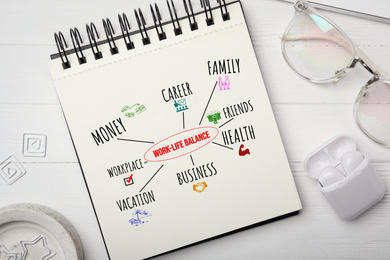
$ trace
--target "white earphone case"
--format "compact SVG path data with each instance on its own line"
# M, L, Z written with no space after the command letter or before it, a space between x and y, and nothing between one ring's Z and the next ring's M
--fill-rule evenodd
M334 137L316 149L306 157L304 165L306 173L312 178L318 180L321 176L321 172L326 166L334 167L342 172L346 176L332 184L323 186L318 182L318 187L334 210L341 218L350 220L355 218L382 199L385 193L385 185L376 173L367 156L363 155L362 160L351 173L346 174L341 164L341 160L342 156L349 152L356 151L356 143L349 136L339 135Z

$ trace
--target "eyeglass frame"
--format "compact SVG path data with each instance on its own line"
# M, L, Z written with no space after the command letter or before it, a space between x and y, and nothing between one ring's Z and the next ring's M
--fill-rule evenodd
M361 131L367 135L371 139L377 143L385 147L390 148L390 144L385 143L373 136L362 127L358 121L357 109L357 105L361 99L369 89L372 84L380 82L390 83L390 77L387 76L386 73L373 63L356 45L335 23L319 12L305 0L299 0L294 3L295 14L287 26L282 37L281 51L286 62L292 70L305 79L314 83L328 83L330 82L335 83L347 74L347 70L355 68L356 64L359 63L373 76L361 89L355 100L354 107L354 119ZM324 79L313 79L299 73L291 64L284 50L287 36L292 28L300 18L312 14L313 14L323 19L335 28L344 38L351 49L351 59L349 63L346 67L336 71L334 76Z

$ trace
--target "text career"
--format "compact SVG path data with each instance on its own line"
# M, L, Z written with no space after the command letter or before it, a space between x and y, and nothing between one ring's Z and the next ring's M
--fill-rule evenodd
M156 158L159 156L172 152L191 145L204 140L211 138L209 132L210 131L206 131L191 137L169 144L155 150L153 150L153 153Z

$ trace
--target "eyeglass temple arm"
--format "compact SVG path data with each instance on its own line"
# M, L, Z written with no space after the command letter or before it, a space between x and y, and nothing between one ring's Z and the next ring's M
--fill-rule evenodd
M343 47L352 52L350 44L342 39L336 38L334 36L330 36L322 34L304 34L294 35L290 34L287 36L283 34L282 40L289 41L295 41L313 39L313 40L318 39L327 40L335 43ZM389 78L388 74L381 69L377 66L356 46L356 52L358 57L355 57L351 63L347 68L354 68L357 62L361 63L364 68L368 71L375 76L381 75Z

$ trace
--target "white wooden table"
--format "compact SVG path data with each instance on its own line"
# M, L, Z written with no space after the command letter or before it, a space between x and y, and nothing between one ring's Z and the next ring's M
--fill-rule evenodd
M388 191L381 201L358 218L349 222L341 220L332 210L317 188L316 182L307 176L303 168L303 160L309 152L334 135L345 134L355 139L359 150L368 156L389 190L390 186L390 150L382 147L368 139L355 124L352 111L355 98L360 89L371 76L360 66L336 84L319 85L307 82L295 74L284 61L280 49L280 37L295 11L290 3L274 0L243 0L243 5L255 49L303 206L299 215L160 256L155 259L313 259L336 258L390 259L390 197ZM100 25L101 18L109 17L118 31L117 14L124 12L131 18L134 26L133 8L140 7L149 15L149 2L113 0L107 1L60 1L38 0L34 1L1 1L0 9L0 163L13 154L21 163L28 173L12 185L8 185L0 178L0 207L15 203L39 203L57 210L70 220L78 231L83 243L85 259L90 260L108 259L86 188L50 74L48 65L49 55L56 52L53 33L61 30L68 36L69 27L80 27L85 40L85 24L92 21ZM322 12L338 24L373 61L390 74L390 24L381 23L331 12ZM38 133L47 135L47 153L45 157L26 157L22 155L23 133ZM160 9L164 6L163 17L168 17L164 0L159 0ZM180 1L175 1L179 14L185 13ZM195 10L200 6L198 1L193 1ZM168 234L166 239L175 239Z

